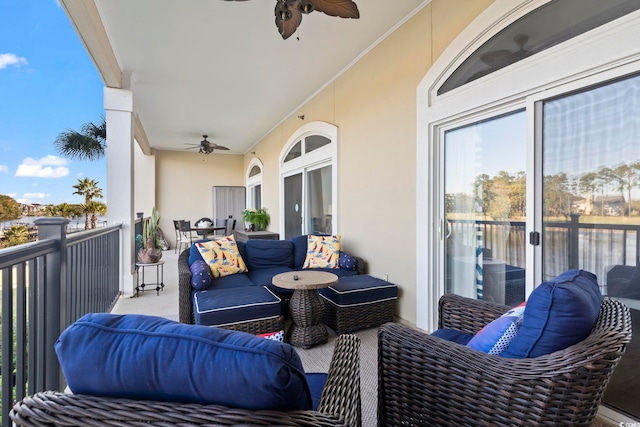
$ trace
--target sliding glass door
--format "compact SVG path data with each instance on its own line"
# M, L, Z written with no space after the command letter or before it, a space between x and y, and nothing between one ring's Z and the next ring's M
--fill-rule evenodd
M542 276L544 280L554 277L567 269L584 269L596 274L603 295L623 300L631 309L635 332L640 328L640 168L640 76L633 76L542 102L542 152L543 178L542 205L543 219L542 242ZM605 402L621 411L640 416L640 378L637 362L640 358L640 339L635 335L614 375L605 397Z
M446 131L444 135L444 198L445 240L444 244L445 280L445 292L512 305L516 305L525 299L525 256L526 182L525 175L526 145L525 112L519 111L513 113L473 123Z

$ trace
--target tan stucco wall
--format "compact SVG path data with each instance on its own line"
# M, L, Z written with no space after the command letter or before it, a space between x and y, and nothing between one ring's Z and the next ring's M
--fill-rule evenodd
M157 208L161 216L160 226L173 247L175 241L173 220L186 219L193 223L203 217L213 218L213 186L244 186L243 156L239 155L216 154L207 156L191 152L156 151L156 164L157 188L162 189L155 196Z
M395 313L406 322L416 323L415 235L416 212L416 87L431 65L451 42L492 0L434 0L323 90L295 112L252 149L264 164L263 204L276 219L280 214L278 159L285 143L299 127L312 121L324 121L339 127L338 162L339 166L338 215L344 250L365 258L369 274L377 276L387 275L389 280L399 286L400 294ZM248 153L244 160L245 173L253 154ZM278 220L273 220L270 229L278 232ZM304 121L296 117L304 113Z

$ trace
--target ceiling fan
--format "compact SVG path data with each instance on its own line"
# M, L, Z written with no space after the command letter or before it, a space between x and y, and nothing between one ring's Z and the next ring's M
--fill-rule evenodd
M351 0L276 0L275 12L275 23L282 38L287 39L294 33L301 23L302 18L302 14L308 14L314 11L322 12L330 16L357 19L359 18L359 11L355 2ZM247 1L245 0L224 0L227 1Z
M203 140L198 144L188 143L184 145L191 145L192 147L185 148L185 150L195 149L199 149L198 152L206 155L210 154L215 150L229 150L229 148L222 146L216 144L216 143L208 141L207 140L208 135L203 135Z

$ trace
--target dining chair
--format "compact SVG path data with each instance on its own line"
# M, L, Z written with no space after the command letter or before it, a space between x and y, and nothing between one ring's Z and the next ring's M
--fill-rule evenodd
M180 220L173 220L175 237L175 244L174 253L178 252L179 243L181 240Z
M179 222L180 232L180 238L178 244L180 248L184 245L185 249L191 246L194 240L194 236L193 236L191 228L191 224L189 220L182 220Z
M214 236L214 240L220 239L233 234L234 228L235 228L236 220L231 218L230 218L226 220L225 230L224 231L224 235L220 236Z

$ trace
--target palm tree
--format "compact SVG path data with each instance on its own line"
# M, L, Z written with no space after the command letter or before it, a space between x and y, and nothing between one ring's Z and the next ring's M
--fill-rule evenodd
M90 215L94 213L89 209L92 209L92 203L94 198L102 198L103 196L102 189L97 186L98 181L89 178L85 178L81 180L78 180L78 184L72 186L77 190L72 194L77 194L85 197L85 202L83 208L85 216L85 230L90 230Z
M20 245L28 242L29 236L29 231L27 227L23 225L12 225L9 229L5 231L5 244L7 247Z
M105 203L97 201L91 201L88 206L88 210L91 215L91 229L95 229L97 226L97 215L105 215L107 210L107 206Z
M104 157L106 145L106 121L103 115L98 125L91 122L86 123L77 131L69 129L59 134L54 142L54 146L61 155L73 159L88 160L92 161Z

